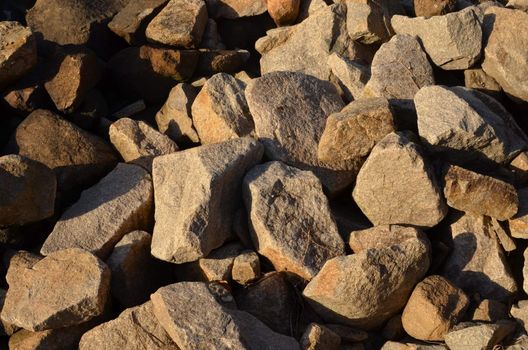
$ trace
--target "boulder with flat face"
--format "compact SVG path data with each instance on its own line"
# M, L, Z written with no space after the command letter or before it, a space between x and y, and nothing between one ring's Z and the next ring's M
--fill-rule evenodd
M0 89L4 88L8 85L14 82L32 69L37 63L37 46L35 38L31 30L16 22L5 21L0 23Z

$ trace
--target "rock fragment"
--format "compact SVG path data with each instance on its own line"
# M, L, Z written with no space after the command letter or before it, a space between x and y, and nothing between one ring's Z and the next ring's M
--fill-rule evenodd
M390 37L394 34L390 24L390 18L394 15L404 13L403 9L398 2L384 0L380 1L364 0L345 0L347 7L347 26L348 32L352 40L358 41L364 44L373 44L388 41Z
M281 26L294 24L299 14L301 0L267 0L267 8L268 12L274 21L278 25L276 26Z
M233 280L242 285L245 285L259 278L261 273L260 263L258 255L254 252L250 251L249 252L245 252L237 256L233 262L232 275Z
M357 99L361 96L363 90L370 77L370 72L369 68L363 65L345 58L334 52L328 58L327 63L330 68L333 75L337 78L339 87L343 90L346 100L350 102Z
M5 21L0 23L0 89L4 88L18 79L30 71L37 63L37 46L35 38L31 30L16 22Z
M341 344L341 337L325 326L314 323L311 323L307 328L301 339L301 346L303 350L337 350Z
M500 94L502 90L501 86L489 75L482 69L477 68L475 69L467 69L464 71L465 87L478 90L484 93L486 93L495 98L498 99L500 98Z
M488 324L483 323L481 324L476 323L474 324L469 323L461 326L466 328L464 328L452 331L445 336L445 341L450 350L465 350L470 348L481 349L492 349L516 329L515 322L509 321L500 321L496 323Z
M229 243L213 251L206 257L198 260L198 264L201 271L207 281L225 281L227 282L231 280L232 273L232 269L234 265L234 260L243 249L243 248L237 241L232 243Z
M414 0L414 9L416 17L425 17L440 16L455 11L457 3L457 1L453 0Z
M199 58L196 71L196 75L207 76L211 76L220 73L225 73L234 74L240 71L249 59L250 57L250 52L242 49L231 50L215 49L199 49Z
M518 198L519 202L518 206L518 210L514 217L511 218L508 222L509 229L511 236L515 238L528 239L528 188L522 188L518 190Z
M507 319L509 318L508 313L508 306L498 301L490 299L483 299L478 305L475 309L472 314L472 321L481 322L496 322L500 320ZM513 313L513 306L512 308L512 315Z

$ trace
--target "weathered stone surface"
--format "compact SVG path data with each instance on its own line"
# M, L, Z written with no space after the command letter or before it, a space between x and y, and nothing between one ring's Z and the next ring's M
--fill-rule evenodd
M25 83L22 79L22 82L14 85L11 89L7 89L3 95L3 99L5 103L22 115L25 115L34 111L47 102L49 98L43 86L37 82L32 82Z
M172 46L186 48L195 48L200 44L208 19L206 4L204 0L170 0L160 13L148 24L146 31L146 37L152 42Z
M232 19L240 18L242 17L257 16L265 13L267 9L265 0L206 0L208 10L210 17Z
M415 342L411 343L403 343L392 341L387 341L380 350L446 350L448 349L445 345L441 344L435 345L428 343L419 343Z
M301 339L301 348L304 350L338 350L341 343L341 337L325 326L314 323L311 323L307 328Z
M21 225L41 220L52 216L54 212L56 189L56 178L54 173L46 166L38 162L16 155L7 155L0 158L0 226L5 227L15 225Z
M418 284L412 293L402 314L402 323L406 332L414 338L427 341L442 341L451 328L459 322L464 315L469 305L469 299L464 292L442 276L433 275L428 277Z
M526 330L528 329L528 300L520 300L516 305L512 305L511 310L510 308L510 313L515 320Z
M263 323L248 313L234 309L226 304L232 301L233 297L224 289L221 293L219 289L213 290L210 285L198 282L182 282L163 287L151 296L155 316L173 340L180 348L189 349L211 348L218 349L286 349L291 350L299 349L299 345L295 339L274 332Z
M199 58L197 66L196 75L207 76L211 76L220 73L225 73L234 74L241 70L250 57L249 51L241 49L233 50L199 49Z
M153 206L153 189L151 177L144 169L135 165L120 163L115 169L94 186L83 192L78 202L65 211L44 243L40 254L47 255L59 250L76 247L84 249L102 258L108 257L116 243L127 233L137 229L146 229L150 223Z
M503 181L468 170L458 166L450 165L446 170L444 176L444 194L447 200L447 204L456 209L476 215L484 215L492 217L502 221L507 220L516 214L518 210L518 199L516 189L511 185Z
M232 269L234 264L234 260L243 249L243 247L237 242L232 243L228 243L220 248L214 250L206 257L198 260L198 264L201 271L207 281L231 281Z
M27 251L21 250L19 251L9 251L4 254L3 258L3 262L7 269L7 272L5 277L8 284L14 283L23 270L31 268L44 257Z
M18 330L18 327L13 325L8 322L5 322L0 320L0 336L10 336ZM0 313L3 308L3 307L5 300L7 291L3 289L0 289Z
M360 97L364 88L370 77L370 71L368 67L348 59L334 52L328 58L327 63L330 68L332 73L337 78L337 83L344 94L346 101L352 101Z
M450 350L484 349L492 349L516 329L516 323L512 321L501 321L493 324L477 323L469 323L461 325L462 329L455 330L449 333L445 337L445 341Z
M507 319L509 318L507 305L498 301L490 299L483 299L473 311L471 317L472 321L477 322L496 322L500 320ZM513 313L513 306L512 308L512 315Z
M425 17L440 16L452 12L456 10L457 0L414 0L414 9L416 17Z
M269 14L277 25L277 26L281 26L294 24L299 14L301 0L267 0L267 9Z
M110 126L109 132L110 140L126 162L131 162L142 166L147 169L150 169L153 158L157 156L169 154L178 151L178 145L167 136L160 133L143 121L138 121L128 118L121 118Z
M507 110L494 99L476 90L472 90L461 87L430 86L422 88L416 95L414 100L418 117L418 128L420 136L428 143L433 151L446 153L450 160L462 163L471 163L489 160L499 163L504 163L509 161L517 155L527 144L526 137Z
M154 316L152 302L149 301L139 306L127 309L120 314L118 318L100 325L90 330L82 336L79 346L79 350L107 350L120 349L143 350L178 350L179 348L172 340Z
M192 105L192 113L193 123L202 144L215 143L226 141L230 139L246 136L253 132L254 126L253 121L244 94L245 84L227 73L219 73L209 78L196 97Z
M484 60L482 64L482 69L497 81L507 94L521 100L528 101L528 87L525 83L528 75L528 68L524 63L528 58L528 13L518 10L502 8L493 6L486 9L484 19L484 29L486 44L484 51Z
M345 106L332 84L301 73L287 72L274 72L252 80L246 89L246 97L255 125L255 132L265 147L268 158L281 161L304 170L311 170L318 176L325 187L332 193L346 188L351 182L356 172L339 171L317 159L317 147L324 130L327 117L331 114L339 111Z
M518 199L519 201L518 206L518 210L514 217L509 220L508 223L510 231L511 236L515 238L528 239L528 188L522 188L518 190Z
M52 254L36 263L33 267L22 270L16 280L10 282L10 284L1 316L2 320L32 331L38 331L73 326L89 320L103 313L110 287L110 270L101 260L89 253L80 249L66 249Z
M515 179L517 183L522 184L528 181L528 151L523 151L516 156L510 163L508 167L513 173Z
M50 111L42 110L36 110L27 117L18 127L15 134L16 144L19 150L19 154L26 157L43 163L55 172L57 179L58 190L66 192L73 189L82 187L107 173L117 162L117 156L112 147L105 141L81 129Z
M388 134L396 130L394 118L388 101L383 98L370 98L354 101L337 113L331 114L327 119L325 129L321 137L318 148L318 159L328 164L334 164L337 166L341 166L345 165L343 169L350 170L357 169L358 163L362 164L375 145Z
M350 233L349 242L350 247L355 254L359 253L366 250L376 248L376 249L399 244L410 239L419 239L423 236L423 232L417 228L397 225L382 225L366 229L353 231Z
M258 255L254 252L250 251L247 251L237 256L233 262L232 272L232 276L233 280L242 285L245 285L259 278L261 273L260 262Z
M411 18L403 16L393 16L391 22L396 33L401 34L406 34L418 37L425 50L435 65L445 70L455 70L471 68L481 57L482 45L481 14L478 9L472 7L457 12L451 13L441 16L436 16L429 18L425 18L421 17Z
M303 295L315 310L328 322L336 322L367 330L379 327L403 308L415 285L423 278L429 267L431 257L430 244L425 234L420 233L418 238L411 237L396 244L374 247L349 256L335 258L328 261L316 277L312 279L303 291Z
M419 145L411 141L402 133L391 133L381 140L374 148L359 172L353 192L353 197L362 211L374 225L393 224L407 224L425 227L432 227L439 223L447 213L447 208L437 183L432 167L422 155L422 151Z
M76 326L33 332L23 329L12 335L9 339L9 348L19 350L53 350L76 349L78 348L79 341L84 332L89 329L90 325L95 322L96 318L92 321Z
M461 288L469 295L477 293L483 298L492 299L505 302L517 292L517 286L505 259L504 253L493 233L493 226L490 218L465 215L454 217L449 223L448 233L453 241L453 248L444 265L442 274L456 285Z
M482 69L478 68L474 69L467 69L464 71L465 87L478 90L482 92L486 93L495 98L500 98L500 94L502 90L501 86L489 75Z
M18 79L30 71L37 63L37 50L36 41L31 30L23 26L17 22L4 21L6 22L0 22L0 89L4 88Z
M214 249L219 247L230 237L233 218L236 208L241 200L240 187L244 173L262 159L263 149L261 144L250 138L241 138L218 144L207 145L159 157L154 160L153 169L156 208L155 213L156 222L154 229L151 253L161 260L177 263L191 262L206 256ZM179 171L174 171L175 166Z
M390 18L394 15L399 14L403 14L404 10L398 2L387 0L378 1L366 0L346 0L347 10L347 27L350 38L365 44L372 44L386 41L394 34L390 24Z
M258 252L270 260L276 271L290 271L308 280L315 276L328 259L345 254L344 243L338 232L337 227L331 215L330 208L319 179L310 172L301 170L288 166L281 162L271 162L254 167L245 177L243 187L245 201L249 216L252 239Z
M388 98L405 99L412 99L417 92L424 86L435 85L433 70L417 39L408 35L395 35L390 41L382 45L376 53L372 62L371 71L371 77L366 86L365 85L364 96L375 96Z

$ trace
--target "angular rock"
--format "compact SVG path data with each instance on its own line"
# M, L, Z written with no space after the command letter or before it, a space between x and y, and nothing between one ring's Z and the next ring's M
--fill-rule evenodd
M525 83L528 72L528 68L524 63L528 58L528 13L518 10L495 7L489 7L485 12L484 22L483 26L485 35L486 45L484 51L484 60L482 64L482 69L497 81L505 92L509 95L524 101L528 101L528 87Z
M17 279L19 274L21 274L24 269L30 269L38 262L44 257L27 251L19 250L21 251L7 251L3 258L3 262L7 269L7 272L5 277L8 284L15 283L16 279Z
M432 167L422 155L421 147L408 139L403 133L391 133L383 138L374 148L359 172L353 192L353 197L362 211L374 225L393 224L406 224L424 227L432 227L439 223L447 213L447 208L437 183Z
M414 338L427 341L442 341L451 328L461 320L465 313L469 305L469 299L464 292L442 276L432 275L425 279L416 286L409 299L402 315L402 323L406 332Z
M506 109L491 97L476 90L472 90L461 87L430 86L422 88L416 95L414 100L418 117L418 129L420 135L430 147L432 151L445 153L451 161L461 163L479 163L492 161L498 163L510 162L527 144L526 136Z
M148 25L146 31L146 36L150 42L171 46L185 48L195 48L200 44L208 19L206 4L204 0L170 0L162 10Z
M243 186L244 198L249 215L251 236L258 253L269 259L273 265L276 271L290 271L308 280L315 276L327 260L345 254L344 243L338 232L337 227L331 215L329 204L319 180L313 173L288 166L281 162L271 162L254 167L245 177Z
M516 327L515 322L511 321L502 321L492 324L486 324L470 323L463 325L464 328L450 332L445 337L445 341L450 350L484 349L492 349L510 334L514 331Z
M528 152L524 151L516 156L510 163L508 167L513 173L515 180L520 184L524 183L528 181Z
M515 320L526 330L528 327L528 301L526 300L520 300L516 305L512 305L511 310L510 308L510 313Z
M241 70L250 57L250 52L241 49L233 50L199 49L199 58L196 71L196 75L207 76L211 76L220 73L226 73L233 74Z
M393 16L391 22L392 26L397 34L406 34L418 37L425 50L435 65L445 70L457 70L470 68L481 58L482 44L481 14L478 9L472 7L457 12L451 13L441 16L436 16L429 18L425 18L421 17L411 18L403 16Z
M492 217L502 221L507 220L516 214L518 210L518 199L516 189L511 185L498 179L476 173L458 166L450 165L444 175L444 194L447 200L447 204L456 209L476 215L484 215Z
M508 220L509 229L511 236L515 238L528 239L528 188L522 188L518 190L518 197L519 201L518 210L514 217Z
M337 78L337 82L344 94L346 101L352 101L360 97L364 88L370 77L370 72L369 68L358 63L347 59L334 52L328 58L327 63L330 68L333 75Z
M35 82L26 83L15 84L11 89L7 89L3 95L3 99L9 106L20 114L25 115L32 112L47 103L49 97L43 86L39 83Z
M118 318L100 325L86 332L82 337L79 346L79 350L103 350L122 349L145 350L155 349L172 350L178 350L179 348L171 339L164 329L158 322L153 312L153 306L151 300L139 306L127 309L120 314Z
M341 344L341 337L325 326L314 323L311 323L307 328L301 339L301 346L303 350L338 350Z
M425 17L440 16L452 12L456 10L457 0L414 0L414 12L417 17Z
M376 53L372 62L370 79L365 87L363 95L367 96L384 97L390 99L412 99L417 92L424 86L435 85L433 70L417 39L408 35L396 35L388 42L383 44Z
M245 285L259 278L261 273L260 263L258 255L254 252L250 251L241 254L236 257L233 263L232 272L232 276L233 280L242 285Z
M82 248L102 258L108 257L116 243L127 233L139 229L146 229L150 225L153 206L153 188L150 175L139 166L120 163L115 169L94 186L83 192L79 200L65 211L44 243L41 249L41 254L48 255L54 252L69 248Z
M294 24L299 14L301 0L267 0L267 9L269 14L277 25L277 26L281 26L290 25Z
M121 118L110 126L109 132L110 140L126 162L131 162L142 166L148 170L151 168L152 160L158 156L173 153L178 151L178 145L167 136L160 133L143 121L138 121L128 118Z
M37 63L37 47L35 38L31 30L16 22L0 22L0 89L4 88L18 79L30 71Z
M12 335L9 339L9 348L19 350L38 350L42 349L49 350L78 349L79 341L84 332L87 330L85 324L82 325L70 327L33 332L23 329Z
M472 89L475 89L488 94L495 98L499 100L502 89L500 85L489 75L483 70L479 68L474 69L468 69L464 71L465 87Z
M396 225L383 225L365 229L352 231L348 242L351 249L356 254L366 250L375 248L377 249L389 246L400 244L410 239L420 239L424 233L419 229L412 227Z
M509 318L508 311L508 306L502 303L495 300L487 299L483 299L478 305L472 314L472 321L481 322L496 322L500 320L507 319ZM512 316L513 314L513 306L512 308Z
M403 327L402 322L401 315L397 314L388 320L382 330L382 335L385 339L392 340L397 340L403 338L406 333Z
M404 10L398 2L387 0L376 1L368 0L346 0L347 10L347 28L351 39L358 41L364 44L373 44L387 41L394 34L390 24L390 18L394 15L399 14L403 14Z
M10 336L15 333L18 329L18 327L6 322L0 320L0 336ZM0 289L0 313L3 308L5 301L7 291L3 289Z
M468 295L479 294L481 298L491 299L506 302L517 292L517 286L506 261L504 253L493 232L494 229L490 218L465 215L454 217L449 223L448 233L453 243L453 248L444 265L442 275L464 290Z
M18 277L15 281L11 281L1 316L2 320L32 331L39 331L67 327L82 323L102 314L107 300L110 286L110 270L101 260L86 251L79 249L66 249L52 254L36 263L33 267L22 270Z
M206 257L198 260L198 264L201 271L207 281L224 281L228 282L231 280L232 270L234 264L234 260L243 249L243 248L239 243L235 242L233 243L229 243L213 251Z
M244 94L245 84L228 74L220 73L209 78L196 97L192 105L192 113L193 123L202 144L215 143L226 141L230 139L247 136L253 131L254 127L253 121Z
M411 343L403 343L392 341L387 341L380 350L449 350L446 346L442 344L418 343L415 342Z
M340 324L325 324L326 327L341 337L342 342L363 342L369 338L369 334L366 332L353 327L347 326Z
M395 120L388 101L383 98L369 98L354 101L337 113L331 114L327 119L325 129L321 137L318 148L318 159L323 162L337 166L345 164L345 170L352 170L357 169L358 163L362 163L366 158L374 146L389 133L396 131Z
M232 223L236 208L241 200L240 187L245 172L261 160L263 152L263 145L250 138L241 138L218 144L207 145L155 158L153 165L153 174L156 206L155 215L156 222L154 229L151 253L159 259L176 263L192 262L206 256L214 249L219 247L230 237ZM178 168L177 172L173 171L174 167Z
M7 155L0 158L0 227L5 227L15 225L22 225L42 220L52 216L54 212L56 189L56 178L54 173L46 166L38 162L16 155Z
M207 4L210 17L218 18L233 19L245 17L257 16L265 13L267 9L265 0L205 0Z
M317 159L317 147L324 129L327 117L331 114L339 111L345 106L332 84L301 73L287 72L274 72L252 80L246 89L246 97L255 125L255 132L265 147L268 158L281 161L304 170L311 170L318 176L323 184L330 192L334 193L347 187L351 182L357 170L349 172L335 170L335 168L327 165Z
M155 316L173 340L180 348L189 349L211 348L218 349L286 349L290 350L300 349L299 345L295 339L274 332L260 321L248 313L234 309L226 304L234 299L227 291L212 290L210 285L198 282L182 282L163 287L151 296Z

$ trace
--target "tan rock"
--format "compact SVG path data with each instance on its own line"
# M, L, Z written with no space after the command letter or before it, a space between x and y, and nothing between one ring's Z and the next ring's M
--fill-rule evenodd
M306 329L301 339L301 348L304 350L337 350L341 344L341 337L326 327L322 325L314 323L311 323Z
M473 311L472 316L472 321L479 322L496 322L500 320L507 319L509 318L507 305L498 301L490 299L483 299ZM513 314L513 306L512 308L512 316Z
M206 280L211 282L216 281L222 281L229 282L231 279L234 260L243 249L243 247L237 242L231 242L233 243L228 243L221 247L214 250L204 258L199 259L198 262L199 267Z
M250 52L242 49L229 50L217 49L199 49L199 59L197 64L196 75L203 76L212 76L218 73L223 73L234 74L242 69L250 57Z
M0 320L0 336L10 336L16 332L19 328L18 327L13 325L8 322L5 322ZM7 291L3 289L0 289L0 313L3 308L5 301Z
M5 277L8 284L15 283L18 275L22 273L26 269L30 269L38 262L44 257L27 251L21 250L19 251L9 251L4 255L3 260L4 264L7 268L7 272Z
M345 100L349 102L358 99L361 95L370 77L370 71L368 67L354 61L352 61L334 52L328 58L327 63L330 68L332 73L337 79L337 83L343 92L345 97Z
M386 41L394 34L390 24L390 18L396 14L404 14L403 9L398 2L384 0L380 1L364 0L345 0L347 7L347 27L350 38L365 44L372 44Z
M444 15L451 12L455 11L457 2L456 0L414 0L414 9L416 17L428 17Z
M482 92L486 93L499 100L502 90L501 86L490 76L481 68L475 68L473 69L466 69L464 72L465 83L465 87L478 90Z
M519 183L523 183L528 182L528 152L525 151L520 153L511 161L509 165L509 169L514 173L515 178Z
M359 253L366 250L375 248L377 249L388 246L396 245L411 239L420 239L424 233L419 229L412 227L396 225L382 225L366 229L353 231L350 233L349 242L350 247L355 254Z
M22 83L14 85L11 89L8 88L3 95L3 100L12 108L21 114L25 114L30 113L42 106L49 98L43 86L39 83L30 82L28 83Z
M466 350L470 348L479 349L492 349L499 344L509 335L515 331L516 323L510 320L504 320L493 324L483 323L469 323L461 325L459 329L454 330L446 335L445 340L446 344L450 350Z
M242 285L245 285L259 278L261 274L260 261L258 256L254 251L249 251L241 254L236 257L233 263L232 272L232 276L233 280Z
M30 71L37 63L37 43L31 29L27 28L16 22L4 21L0 23L0 89L3 89Z
M267 0L267 8L268 12L274 21L278 25L276 26L281 26L294 24L299 14L301 0Z
M449 350L446 346L442 344L435 344L425 343L421 342L403 343L392 341L387 341L380 350Z
M66 249L52 254L36 263L33 267L22 270L18 277L15 281L11 281L1 316L2 320L32 331L37 331L67 327L82 323L102 314L104 310L110 287L110 270L101 260L86 251L74 248L75 249Z
M508 222L509 229L511 236L515 238L528 239L528 188L522 188L518 190L518 210L514 217L511 218Z
M528 300L520 300L516 305L512 305L511 310L510 308L510 313L515 320L526 330L528 329Z

